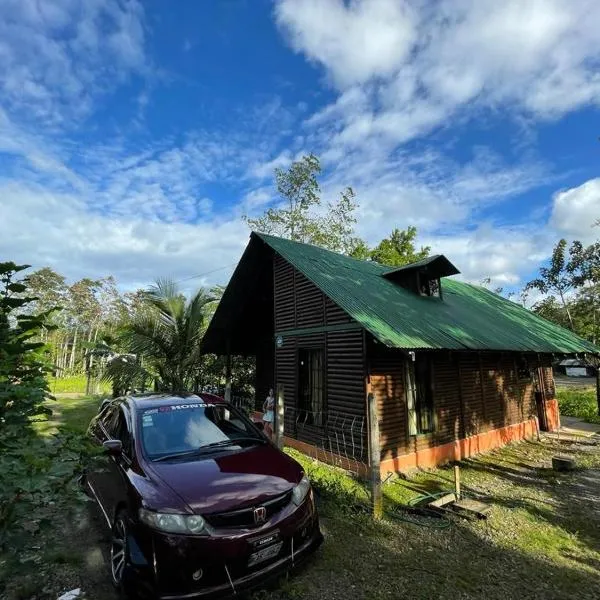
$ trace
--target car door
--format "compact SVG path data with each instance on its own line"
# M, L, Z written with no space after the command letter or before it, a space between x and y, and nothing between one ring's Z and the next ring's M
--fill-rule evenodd
M104 508L111 518L115 515L117 506L122 502L126 502L128 490L127 485L128 481L127 472L131 467L134 447L129 414L125 406L120 404L107 422L106 429L109 439L119 439L122 444L122 452L120 456L109 456L106 470L103 474L101 485L101 491Z
M110 514L105 507L106 501L104 497L106 485L106 479L111 463L110 459L107 454L103 459L95 463L94 468L88 472L86 477L88 485L99 504L107 520L111 522ZM109 432L112 423L116 418L119 408L117 404L113 403L109 403L101 408L99 413L92 421L89 428L89 433L93 441L100 446L108 439L112 439Z

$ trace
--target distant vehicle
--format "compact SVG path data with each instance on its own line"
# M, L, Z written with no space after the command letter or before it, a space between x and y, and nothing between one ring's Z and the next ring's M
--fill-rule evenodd
M202 394L185 396L157 395L118 398L103 406L90 424L89 433L96 442L103 445L109 456L108 465L83 474L82 482L98 504L112 532L110 547L111 572L113 584L128 594L165 600L229 597L262 585L271 577L287 571L318 548L322 540L312 489L299 464L274 446L243 413L217 396Z

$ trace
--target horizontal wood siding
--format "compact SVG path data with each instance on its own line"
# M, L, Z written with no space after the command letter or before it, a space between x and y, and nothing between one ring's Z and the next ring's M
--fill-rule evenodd
M296 315L296 328L320 326L325 323L324 306L324 300L322 292L303 275L295 271Z
M366 431L365 364L363 342L363 333L361 329L312 333L308 335L284 335L283 345L275 350L276 373L277 383L284 385L285 403L285 425L286 435L342 454L355 455L364 449L366 458ZM332 325L350 324L354 321L305 277L280 257L276 255L274 259L275 331L318 327ZM298 423L298 350L311 347L321 347L324 351L325 365L324 428Z
M341 308L331 300L327 296L325 299L326 323L328 325L332 325L350 323L354 320Z
M400 352L373 353L370 365L370 374L371 390L375 397L377 404L379 418L380 442L382 458L390 458L407 452L408 445L406 404L404 387L403 364L403 358Z
M458 381L458 363L450 353L443 353L433 358L433 387L436 428L434 439L436 445L447 443L463 436L459 388Z
M504 399L502 393L501 384L502 374L500 370L498 355L488 355L486 354L481 356L481 373L483 385L483 391L485 406L485 418L482 424L481 431L486 431L504 426L505 422L504 415Z
M519 380L517 364L518 354L504 353L481 354L464 352L431 353L434 406L436 429L433 433L409 436L403 371L404 354L369 345L371 385L377 400L380 419L380 441L383 460L407 453L423 450L491 430L526 421L536 414L535 401L531 377ZM544 368L544 386L548 389L553 386L551 369ZM530 368L536 368L538 364L532 363Z
M479 367L479 357L475 354L460 354L458 358L458 375L460 378L460 382L463 405L463 420L465 435L468 436L475 435L483 430L483 423L485 419L481 371Z
M277 255L274 256L274 293L275 331L280 331L288 329L294 329L296 324L295 309L294 270L292 266Z

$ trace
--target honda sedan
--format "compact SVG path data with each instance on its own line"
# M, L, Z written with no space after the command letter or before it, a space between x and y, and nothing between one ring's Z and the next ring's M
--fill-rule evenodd
M322 539L311 486L298 463L276 448L246 415L216 396L203 394L181 396L159 395L119 398L105 405L90 424L89 433L108 453L107 465L84 474L84 483L91 496L96 500L112 533L110 545L111 574L114 585L128 593L165 600L228 597L264 584L270 578L288 570L317 549Z

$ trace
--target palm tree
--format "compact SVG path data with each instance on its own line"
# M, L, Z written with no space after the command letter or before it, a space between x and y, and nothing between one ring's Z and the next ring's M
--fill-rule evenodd
M154 380L157 389L174 393L181 393L190 389L201 360L200 343L207 324L208 317L215 299L204 290L200 290L188 301L172 280L161 279L143 295L144 306L123 329L120 336L122 345L126 352L117 356L108 364L105 375L122 394L124 387L131 387L136 383L144 387L146 382Z

